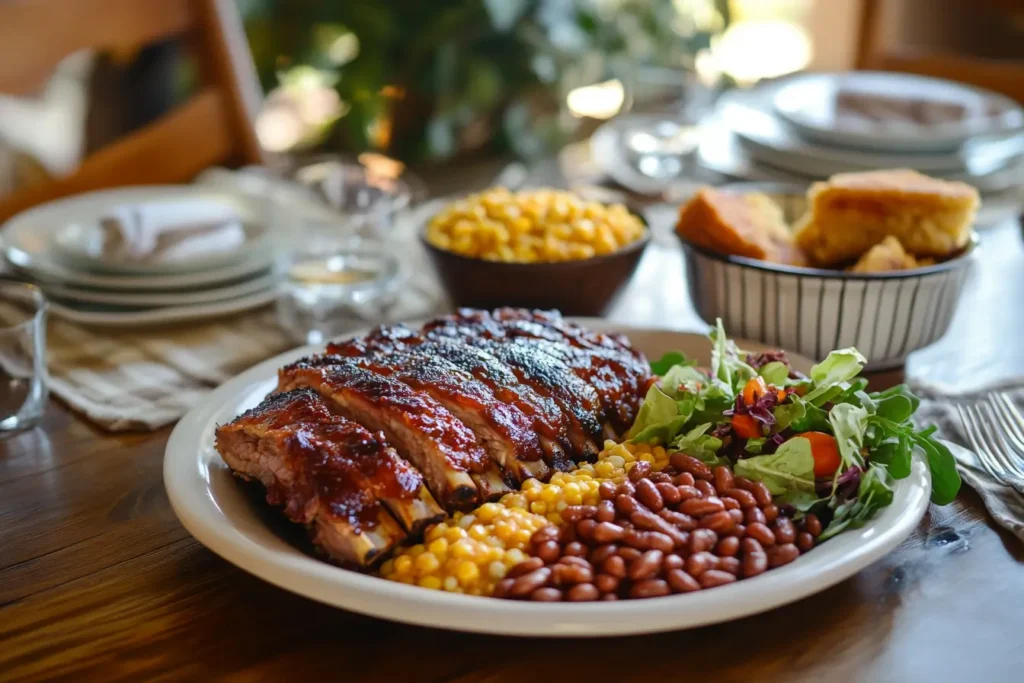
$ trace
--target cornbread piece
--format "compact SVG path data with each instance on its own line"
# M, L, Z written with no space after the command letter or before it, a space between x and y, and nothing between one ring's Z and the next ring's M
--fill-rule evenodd
M867 251L850 270L854 272L867 273L877 273L911 269L933 264L934 260L929 258L918 260L904 250L899 240L892 236L888 236L884 240Z
M440 503L449 510L466 509L501 492L500 475L496 477L489 471L497 469L477 443L472 432L427 394L415 391L394 378L382 376L360 367L354 360L338 357L332 365L322 366L314 359L306 359L281 369L279 373L279 388L284 390L306 386L313 389L344 415L371 429L383 431L391 444L422 473L431 491Z
M693 244L721 253L792 265L804 265L803 255L794 246L792 234L786 224L781 209L767 196L760 193L734 194L706 187L701 189L682 207L676 229L681 236Z
M339 563L369 566L406 538L403 530L416 534L445 516L425 487L421 475L384 443L383 437L332 413L316 393L305 389L268 396L261 404L216 430L216 448L237 477L259 480L266 488L268 503L284 506L284 513L294 522L310 525L313 542Z
M911 170L887 170L835 175L828 182L815 183L809 191L809 210L795 230L796 242L818 266L834 266L854 261L887 236L896 237L907 252L916 256L947 257L966 245L979 200L977 191L964 183L934 179Z

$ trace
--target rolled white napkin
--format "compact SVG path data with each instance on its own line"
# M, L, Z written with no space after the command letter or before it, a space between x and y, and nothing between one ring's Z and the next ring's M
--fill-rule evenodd
M986 388L965 393L953 391L945 387L920 380L907 381L913 392L921 398L921 404L913 419L920 426L935 424L938 428L938 435L956 447L950 449L957 461L959 471L964 482L979 493L986 508L996 523L1010 531L1024 543L1024 498L1013 489L1000 483L982 467L970 447L956 408L956 402L966 401L995 392L1003 393L1024 413L1024 377L1002 382Z
M229 204L201 199L177 199L118 206L100 220L102 235L102 257L107 260L129 263L171 263L187 261L202 256L236 250L242 246L246 238L245 230L237 210Z

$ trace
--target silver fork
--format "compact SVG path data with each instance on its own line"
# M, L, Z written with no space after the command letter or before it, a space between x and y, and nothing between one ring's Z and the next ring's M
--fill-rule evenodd
M1004 394L990 394L986 398L967 404L957 404L957 409L963 423L966 435L982 466L998 481L1024 495L1024 417Z

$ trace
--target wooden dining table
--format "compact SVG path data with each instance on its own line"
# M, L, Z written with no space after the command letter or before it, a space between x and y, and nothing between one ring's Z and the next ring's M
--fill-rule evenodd
M41 427L0 441L0 680L278 680L519 682L536 680L772 682L819 681L965 681L988 683L1024 681L1024 543L992 523L977 493L965 487L948 507L931 506L914 532L896 550L847 580L810 597L753 617L686 631L596 640L554 638L540 628L533 638L513 638L461 633L392 623L323 605L264 583L204 548L177 522L162 482L163 453L171 430L113 435L90 425L56 400L50 400ZM982 232L980 254L949 333L939 342L910 356L906 373L963 389L1024 373L1024 237L1015 219ZM657 235L629 289L610 315L614 320L656 327L704 330L688 301L679 250L667 232ZM872 375L875 388L902 380L903 370Z

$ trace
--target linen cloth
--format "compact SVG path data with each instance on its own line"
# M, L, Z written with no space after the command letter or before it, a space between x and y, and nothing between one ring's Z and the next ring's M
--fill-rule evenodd
M938 428L937 435L956 445L951 450L956 459L963 482L978 492L994 521L1011 532L1024 543L1024 498L1013 489L1000 483L986 471L971 448L955 403L974 400L992 392L1003 392L1023 414L1024 412L1024 377L968 393L955 393L941 386L919 380L908 381L913 391L923 400L915 418L919 425L935 424ZM1024 460L1020 460L1020 471L1024 477Z

